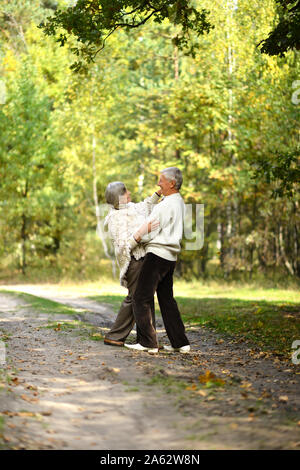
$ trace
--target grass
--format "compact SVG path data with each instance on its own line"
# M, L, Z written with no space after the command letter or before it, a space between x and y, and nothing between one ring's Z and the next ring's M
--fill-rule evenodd
M237 338L249 340L262 350L274 353L287 359L291 358L291 346L294 340L300 339L300 290L288 289L264 288L249 284L240 285L236 283L224 285L214 282L208 284L179 282L175 282L174 291L176 299L184 321L187 325L208 327ZM126 292L122 295L115 289L109 292L109 284L101 286L100 295L88 295L92 299L110 305L117 312ZM156 302L156 314L160 315L158 306Z
M61 314L72 315L79 313L67 306L57 302L43 298L33 295L14 291L6 290L0 290L1 293L6 294L13 295L19 298L25 302L29 306L35 310L40 313L53 314ZM23 308L26 305L22 305Z
M236 282L222 284L215 281L204 283L200 281L191 282L175 281L174 288L174 293L184 320L187 325L209 327L234 338L245 339L250 341L264 351L269 351L290 360L292 351L291 346L294 340L300 340L300 290L295 288L287 289L271 287L265 288L254 283L243 284ZM120 286L117 280L113 281L104 278L97 282L60 284L47 286L57 293L68 291L78 297L82 296L109 305L117 313L122 301L127 294L127 290ZM74 310L51 300L43 299L29 294L15 293L29 303L40 312L74 314ZM156 314L160 315L159 307L156 302Z
M104 338L97 328L87 323L82 322L77 320L72 320L65 322L59 321L49 322L47 326L41 327L42 328L52 329L56 331L61 332L67 331L68 332L72 331L76 334L84 339L87 339L96 341L100 341Z
M192 298L178 297L177 299L184 321L192 325L200 325L215 329L220 332L228 334L249 340L258 346L263 350L272 352L290 359L292 342L296 339L300 338L300 304L283 303L276 301L256 301L244 300L233 298Z

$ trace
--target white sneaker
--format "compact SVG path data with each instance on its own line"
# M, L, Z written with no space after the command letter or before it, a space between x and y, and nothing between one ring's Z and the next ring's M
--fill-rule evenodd
M186 345L179 348L174 348L171 346L165 345L164 344L163 349L170 352L175 352L186 353L190 352L190 345Z
M149 348L145 347L138 343L134 344L129 344L125 343L124 345L126 348L135 350L140 351L145 351L151 353L158 353L158 348Z

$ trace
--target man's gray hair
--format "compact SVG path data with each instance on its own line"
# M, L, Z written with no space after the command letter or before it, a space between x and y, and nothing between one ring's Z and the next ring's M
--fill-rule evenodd
M179 168L175 167L168 167L170 168L163 169L161 172L166 178L169 181L175 181L175 189L179 190L181 187L183 180L182 172L181 172Z
M113 207L117 209L119 206L119 198L126 193L126 188L124 183L122 182L117 181L109 183L105 191L105 198L107 203L113 205Z

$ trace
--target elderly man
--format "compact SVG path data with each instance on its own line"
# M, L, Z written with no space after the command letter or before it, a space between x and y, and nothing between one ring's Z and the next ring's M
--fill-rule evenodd
M146 242L146 256L140 272L136 289L133 298L133 308L137 326L139 330L139 343L131 345L125 343L124 346L130 349L158 353L158 345L155 327L152 320L151 308L155 292L157 292L158 300L166 331L172 346L164 346L165 350L185 353L190 350L189 342L185 334L185 330L176 301L173 296L173 275L183 233L183 223L185 207L184 202L179 192L182 182L182 175L180 170L175 167L165 168L161 173L158 185L161 189L164 198L153 210L148 220L159 219L159 229L149 234L143 235L137 231L133 236L135 243Z

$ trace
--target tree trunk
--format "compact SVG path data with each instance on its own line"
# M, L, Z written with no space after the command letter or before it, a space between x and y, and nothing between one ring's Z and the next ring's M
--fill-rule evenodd
M24 213L22 216L21 239L21 249L22 253L21 258L21 266L22 274L25 275L26 273L26 266L27 268L26 259L26 249L27 229L27 218Z
M295 274L293 268L291 264L287 258L284 245L283 234L282 225L280 225L279 232L279 246L282 258L284 262L286 268L291 275L293 275Z
M112 266L112 270L113 278L116 278L116 263L114 258L109 254L108 247L106 242L105 235L102 225L97 191L96 165L95 161L96 147L96 142L95 135L93 135L92 145L93 149L93 194L97 224L97 233L101 240L103 245L105 256L111 260Z
M26 257L26 241L28 237L27 230L27 224L28 220L27 217L23 211L22 217L21 236L21 253L22 251L21 260L21 266L22 274L25 275L26 273L27 262ZM26 178L25 185L25 186L23 194L23 198L26 199L28 194L28 181Z

